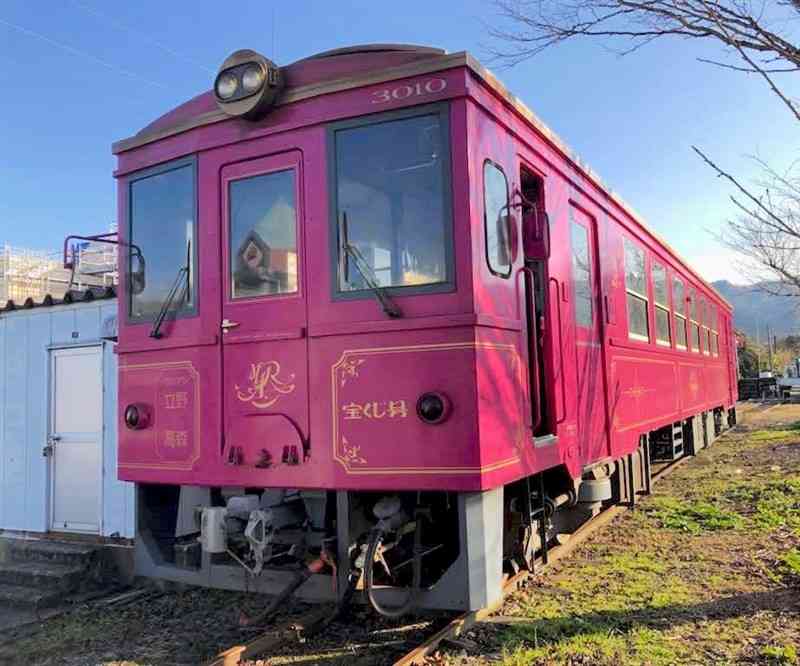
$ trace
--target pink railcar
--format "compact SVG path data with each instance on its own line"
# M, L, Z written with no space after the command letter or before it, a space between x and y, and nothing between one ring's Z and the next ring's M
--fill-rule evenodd
M649 488L650 460L672 460L706 445L735 418L735 357L730 306L631 211L530 111L469 55L416 47L372 45L325 53L279 68L254 52L237 52L222 67L213 89L172 110L131 138L115 144L123 266L118 349L120 362L119 477L138 484L137 565L147 575L226 587L243 586L245 567L249 588L275 592L291 582L298 563L313 571L297 593L310 599L332 595L330 575L365 591L380 612L399 613L411 606L478 608L499 597L503 567L524 566L559 533L568 533L610 501L631 500ZM389 571L373 569L382 542Z

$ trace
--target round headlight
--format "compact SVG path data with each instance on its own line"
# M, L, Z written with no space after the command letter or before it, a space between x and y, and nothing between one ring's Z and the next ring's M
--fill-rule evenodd
M449 414L450 408L449 400L443 394L430 392L424 394L417 400L417 413L420 419L429 424L437 424L443 422Z
M130 404L126 407L123 415L125 426L131 430L141 430L149 427L151 420L151 411L149 406L143 403Z
M140 424L140 420L141 416L139 409L136 405L130 405L125 408L124 418L126 426L131 429L137 429Z
M237 78L232 74L228 73L220 76L216 84L216 93L219 98L224 100L232 97L236 93L239 83Z
M259 89L263 84L265 79L263 69L256 65L251 65L245 69L242 75L242 82L243 88L246 92L251 93Z
M279 67L268 59L254 51L247 49L241 49L228 56L219 69L214 82L213 91L219 109L228 116L255 120L264 116L275 103L283 86L283 78Z

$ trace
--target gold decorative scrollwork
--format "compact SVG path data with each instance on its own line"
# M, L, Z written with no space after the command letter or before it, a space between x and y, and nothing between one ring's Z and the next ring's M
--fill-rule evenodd
M339 368L340 380L340 385L345 386L348 380L352 378L357 378L359 375L359 369L361 365L365 363L365 359L348 359L343 362Z
M349 464L366 464L367 460L362 456L360 454L360 446L350 445L346 438L342 436L342 450L344 458Z
M274 361L252 363L248 379L250 385L244 388L235 384L236 395L240 401L250 403L256 408L263 409L270 407L276 403L281 396L290 394L295 391L294 374L290 375L286 380L280 378L281 368L279 363Z

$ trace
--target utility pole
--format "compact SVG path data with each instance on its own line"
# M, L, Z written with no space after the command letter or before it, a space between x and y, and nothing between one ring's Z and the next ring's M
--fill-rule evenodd
M772 372L774 371L773 364L773 358L772 337L769 325L767 325L767 343L768 353L769 371Z

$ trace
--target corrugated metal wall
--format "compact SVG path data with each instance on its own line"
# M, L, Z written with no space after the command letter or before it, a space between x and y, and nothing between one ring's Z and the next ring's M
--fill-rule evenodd
M55 346L99 343L102 320L116 312L116 300L105 300L93 302L0 313L0 529L43 532L48 530L49 496L49 463L41 452L47 441L49 412L49 349ZM103 343L104 402L102 535L132 538L134 533L134 485L117 481L117 360L112 343Z

